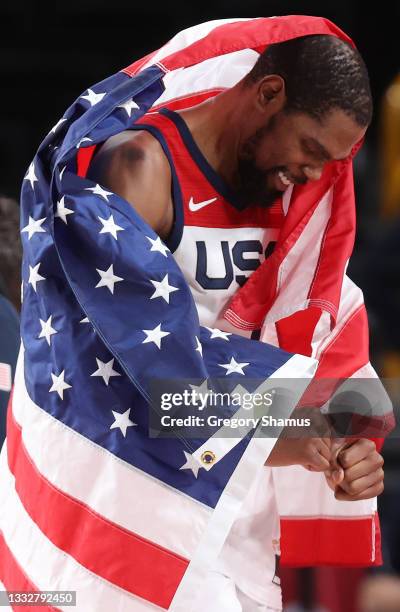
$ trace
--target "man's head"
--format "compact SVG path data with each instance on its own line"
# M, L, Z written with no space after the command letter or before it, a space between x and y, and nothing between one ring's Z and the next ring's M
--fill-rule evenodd
M242 86L251 95L252 115L252 133L247 134L240 146L236 187L244 203L270 205L291 182L301 184L311 180L317 180L321 175L326 162L347 158L353 147L364 135L372 117L372 102L367 71L361 56L353 47L336 37L325 35L312 35L269 46L243 81Z

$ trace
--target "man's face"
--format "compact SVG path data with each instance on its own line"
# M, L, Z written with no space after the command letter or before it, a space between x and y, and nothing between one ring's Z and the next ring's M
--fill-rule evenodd
M326 163L330 161L344 159L349 156L354 145L362 139L366 131L341 110L333 110L320 121L306 114L278 112L271 119L267 125L258 130L242 144L239 153L237 172L235 179L235 187L242 204L269 206L292 184L304 184L311 180L319 180Z

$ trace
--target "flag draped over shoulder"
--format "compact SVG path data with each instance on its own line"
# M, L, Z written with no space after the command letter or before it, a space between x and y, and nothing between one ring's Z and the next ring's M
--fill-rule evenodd
M24 179L22 192L23 282L22 343L0 468L0 582L9 590L78 590L79 610L149 610L155 606L183 612L189 610L189 601L218 555L250 485L274 445L272 440L247 436L242 440L151 439L147 436L151 378L202 380L229 374L233 381L274 376L308 378L315 372L316 360L293 353L313 354L329 364L330 349L317 348L317 333L330 346L317 316L311 316L308 337L299 342L289 317L315 310L329 313L329 333L339 325L340 313L355 289L343 283L344 266L351 250L352 224L333 278L321 242L314 256L319 265L309 294L291 302L291 280L281 267L296 270L301 252L301 228L309 227L315 210L325 201L326 227L334 217L331 196L311 195L289 211L270 282L262 288L268 269L264 265L238 293L225 316L232 325L252 329L265 322L263 335L285 349L199 326L195 304L182 274L163 242L123 199L84 177L93 146L128 127L149 109L167 103L183 106L196 103L236 83L250 69L258 55L268 44L307 34L332 34L347 39L333 24L321 18L293 17L209 22L180 33L163 48L84 92L46 136ZM374 562L374 510L366 504L360 513L369 518L363 533L363 563ZM283 537L295 563L295 533ZM322 233L330 248L336 236L328 231ZM297 509L287 519L299 519Z
M376 374L369 361L369 345L368 322L362 292L345 274L354 243L356 224L352 159L363 143L357 143L347 160L327 164L320 181L288 189L283 196L283 206L286 217L273 253L251 276L243 287L237 291L224 314L225 321L234 329L249 330L261 329L261 340L291 351L316 358L320 362L315 378L337 381L351 377L358 379L376 379ZM354 46L350 38L327 19L305 16L287 16L277 18L236 21L219 25L211 22L181 33L160 50L129 66L125 71L133 76L154 62L167 70L165 91L154 107L166 105L175 110L198 103L237 83L253 66L258 56L269 44L309 34L327 34L336 36ZM335 501L323 475L308 473L299 467L274 469L277 500L281 518L281 560L284 565L368 565L381 563L379 522L376 510L376 499L349 503ZM383 391L380 409L381 423L376 430L386 434L393 426L393 414ZM309 491L318 491L318 495L311 495Z
M297 401L315 371L315 360L232 334L201 327L188 285L166 246L124 199L83 177L81 152L128 127L157 102L165 91L166 68L155 63L133 77L122 71L85 91L46 136L23 181L21 209L24 250L23 277L22 344L7 425L7 441L0 458L0 581L7 590L77 590L79 610L146 610L155 607L189 611L189 604L218 555L253 479L258 476L275 440L247 435L240 439L213 436L205 440L189 440L181 435L164 439L148 437L151 394L152 379L201 380L228 376L234 387L245 379L299 378Z

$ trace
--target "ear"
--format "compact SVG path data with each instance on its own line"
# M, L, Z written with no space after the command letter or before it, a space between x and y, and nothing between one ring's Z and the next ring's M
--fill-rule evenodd
M260 80L257 86L257 106L263 113L272 114L280 111L284 108L286 101L285 81L280 75L268 75Z

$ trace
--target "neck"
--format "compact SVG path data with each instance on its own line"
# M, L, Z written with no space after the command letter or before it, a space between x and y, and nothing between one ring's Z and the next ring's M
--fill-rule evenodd
M185 121L197 145L213 168L228 184L232 184L237 167L238 151L242 139L241 126L245 115L246 98L242 92L242 84L238 83L237 85L206 101L194 107L179 112Z

